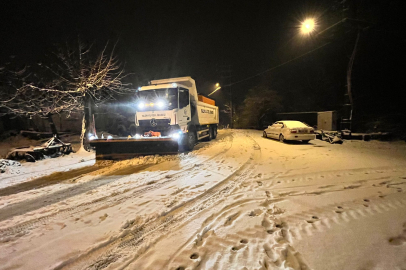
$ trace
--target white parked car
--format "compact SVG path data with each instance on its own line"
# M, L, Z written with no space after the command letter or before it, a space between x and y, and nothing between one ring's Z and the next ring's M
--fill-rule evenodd
M290 120L286 120L282 121L278 121L264 130L263 137L268 138L266 137L277 139L282 142L290 140L300 140L307 144L311 140L315 139L314 129L303 122Z

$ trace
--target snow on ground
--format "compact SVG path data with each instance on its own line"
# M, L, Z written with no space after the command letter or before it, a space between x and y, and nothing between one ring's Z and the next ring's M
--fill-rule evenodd
M171 156L152 156L112 163L108 162L79 169L68 174L54 174L40 181L36 179L0 189L0 253L1 269L242 269L404 269L406 265L406 145L402 143L347 141L342 145L333 145L320 141L312 141L308 144L294 143L284 144L274 140L262 138L260 131L222 130L217 140L198 144L193 152Z
M33 163L29 162L22 162L20 166L8 167L5 172L0 174L0 188L5 188L5 187L13 185L32 180L39 177L57 172L64 172L85 167L86 166L91 166L95 164L95 157L94 153L84 151L82 152L74 153L60 157L56 158L49 158L37 161Z

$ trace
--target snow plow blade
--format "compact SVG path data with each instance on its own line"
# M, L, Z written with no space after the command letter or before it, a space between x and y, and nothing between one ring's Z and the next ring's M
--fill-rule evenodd
M147 139L97 139L90 142L90 147L95 147L96 151L96 160L115 160L130 159L139 156L147 155L164 154L178 154L178 142L170 138L149 138Z

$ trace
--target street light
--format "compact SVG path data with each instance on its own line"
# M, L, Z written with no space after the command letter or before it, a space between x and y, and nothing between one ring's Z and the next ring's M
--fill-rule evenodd
M357 39L356 37L355 43L350 59L347 69L347 92L350 104L344 104L344 106L351 105L349 115L347 115L348 119L342 119L341 125L347 124L347 129L348 127L351 131L352 125L353 113L354 107L351 78L352 78L352 70L355 57L357 50L358 45L361 31L358 27ZM301 30L302 34L310 35L311 32L315 30L315 23L314 19L309 18L302 22ZM355 20L348 18L343 18L343 19L319 32L318 32L317 36L328 30L349 20ZM358 19L354 21L359 21ZM331 42L325 43L327 44Z
M301 25L301 30L302 34L308 34L312 33L315 29L315 20L313 18L309 18L305 20L304 20Z
M217 91L221 89L221 87L219 83L216 83L215 85L216 89L212 92L209 94L207 95L210 96L216 92Z

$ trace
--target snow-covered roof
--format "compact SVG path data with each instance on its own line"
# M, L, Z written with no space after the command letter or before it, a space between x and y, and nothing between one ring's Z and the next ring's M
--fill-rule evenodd
M308 127L308 125L302 122L293 120L281 120L283 121L279 121L277 122L281 122L285 124L288 128L303 127Z

